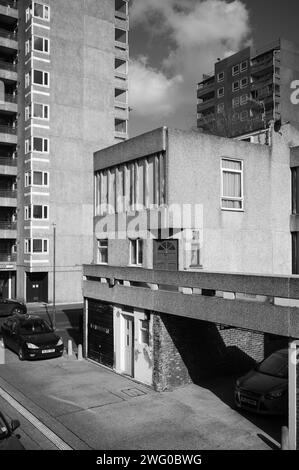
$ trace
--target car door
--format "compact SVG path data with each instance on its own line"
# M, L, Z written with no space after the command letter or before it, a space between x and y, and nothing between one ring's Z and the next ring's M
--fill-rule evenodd
M10 347L13 351L18 352L19 350L19 324L17 320L13 320L12 322L11 331L11 345Z
M11 330L13 322L10 318L9 320L6 320L2 326L1 330L4 341L6 346L10 348L11 346L12 340L11 335L12 337L12 332Z
M0 299L0 316L8 316L10 314L11 310L11 305L4 299Z

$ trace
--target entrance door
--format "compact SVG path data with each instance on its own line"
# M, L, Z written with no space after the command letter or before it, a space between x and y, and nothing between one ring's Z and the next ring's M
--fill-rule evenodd
M124 373L132 377L134 373L134 317L128 316L124 316L124 321L125 325L124 332L124 369Z
M178 271L178 240L154 240L154 251L153 268L157 270L161 270Z
M27 283L26 298L27 302L31 303L38 302L48 302L48 273L27 273Z
M113 309L111 305L103 302L88 300L88 358L96 361L104 365L112 368L114 364L114 345L113 322Z

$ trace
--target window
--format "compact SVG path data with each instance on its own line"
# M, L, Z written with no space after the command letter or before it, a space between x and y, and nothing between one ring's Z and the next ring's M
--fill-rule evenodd
M219 98L224 96L224 88L222 88L224 87L220 88L217 90L217 94L218 98Z
M49 152L49 140L46 138L33 137L33 150L34 152L47 153Z
M122 0L115 0L115 11L120 13L127 14L128 5L126 1Z
M221 103L217 105L217 113L219 114L224 113L224 103Z
M116 28L115 29L115 41L123 44L127 44L127 31L122 29Z
M238 74L239 74L240 68L239 69L239 64L232 67L232 75L234 76Z
M49 53L49 39L43 37L37 36L33 36L33 50L36 51L45 53Z
M218 72L217 79L218 82L222 82L224 79L224 72L220 72L219 74Z
M25 88L28 88L30 86L31 82L31 75L30 73L26 73L25 76Z
M241 79L240 82L240 86L241 88L245 88L248 84L248 79L249 78L245 77Z
M25 121L29 120L31 117L31 106L26 106L25 109Z
M127 132L127 121L125 120L116 118L115 121L115 132L124 133L126 134Z
M31 41L29 40L28 39L25 43L25 53L26 55L30 53L31 49Z
M239 81L235 81L237 82L233 82L232 87L232 91L235 92L239 90Z
M49 176L48 172L33 171L33 185L36 186L48 186L48 182Z
M38 70L33 70L33 84L44 86L49 86L49 73L44 71Z
M107 264L108 262L108 239L98 239L98 263L101 264Z
M26 22L26 23L30 20L31 16L31 10L29 6L26 10L26 16L25 14Z
M115 88L115 101L120 103L125 104L127 103L127 90Z
M25 252L26 254L43 253L48 253L48 246L49 244L47 239L25 239Z
M49 105L42 104L38 103L33 103L33 117L35 118L47 120L49 119Z
M48 206L36 205L31 205L29 206L25 206L25 220L29 220L34 219L43 220L41 219L47 220L48 218Z
M243 94L240 98L240 105L245 105L247 103L248 99L248 95L246 93L244 96Z
M139 239L134 239L136 240L130 240L130 264L133 265L141 266L143 263L143 240Z
M115 70L117 73L126 74L128 73L128 62L125 60L119 58L115 58Z
M35 2L33 4L33 16L44 20L47 21L51 20L50 19L50 7L47 5L42 4Z
M243 210L243 162L239 160L221 159L221 171L222 175L221 179L222 185L221 208L225 210Z
M249 116L248 113L248 112L246 109L244 112L243 110L240 114L240 120L243 121L247 120Z
M149 346L149 320L140 320L140 337L139 341L141 344L145 344Z
M32 151L31 140L32 139L27 139L25 142L25 152L26 154Z
M197 267L201 266L200 251L200 234L198 230L194 230L192 231L191 250L191 261L190 266Z
M240 99L239 97L235 97L234 99L233 97L232 103L232 107L234 108L238 107L240 103Z
M234 112L236 113L233 113L233 121L235 121L239 120L239 116L240 117L238 112Z
M240 65L241 72L246 71L248 68L248 62L247 60L242 62L241 63L241 67Z

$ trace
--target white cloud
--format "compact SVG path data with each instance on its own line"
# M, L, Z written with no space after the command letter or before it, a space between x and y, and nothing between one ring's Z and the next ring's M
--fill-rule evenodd
M155 34L168 35L169 44L173 47L164 59L160 70L152 69L146 59L133 61L130 71L131 104L135 115L154 115L154 106L157 106L156 114L162 113L169 116L179 113L183 103L190 105L190 113L195 112L196 100L196 85L201 79L203 73L212 72L214 63L218 57L224 58L233 51L240 49L248 38L250 31L248 10L241 0L235 0L230 2L226 0L133 0L130 16L132 25L140 24Z
M177 91L179 83L182 81L182 77L177 75L169 79L162 71L159 71L149 66L145 57L140 57L130 62L129 86L130 90L130 107L139 115L144 116L167 115L174 111L175 107L175 102L174 97Z

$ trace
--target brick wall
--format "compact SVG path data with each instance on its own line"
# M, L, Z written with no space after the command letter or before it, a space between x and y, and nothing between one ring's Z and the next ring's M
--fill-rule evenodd
M221 329L213 323L156 313L153 320L154 354L153 384L157 390L165 390L177 386L189 383L199 383L202 379L216 375L224 375L244 372L252 368L255 363L260 361L274 350L284 347L280 341L266 337L261 333L232 329Z

